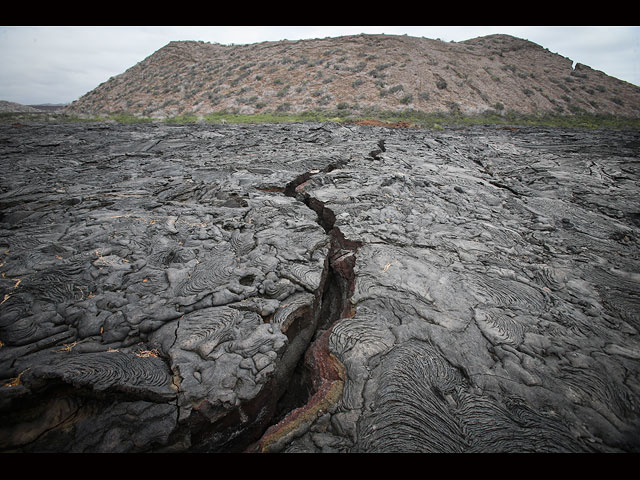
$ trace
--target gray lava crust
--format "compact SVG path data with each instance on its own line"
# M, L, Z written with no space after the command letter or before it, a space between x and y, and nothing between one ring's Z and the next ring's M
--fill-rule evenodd
M67 124L0 124L0 402L0 451L7 452L527 452L640 452L640 195L640 133L632 131L481 127L453 128L440 131L326 123L271 125Z

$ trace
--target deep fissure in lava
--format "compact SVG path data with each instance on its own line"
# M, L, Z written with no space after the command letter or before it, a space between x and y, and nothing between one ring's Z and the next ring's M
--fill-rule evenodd
M298 199L317 214L317 221L330 238L330 246L325 265L320 300L318 304L319 311L310 313L314 316L315 332L309 343L309 349L302 355L291 376L287 387L277 404L271 428L267 431L283 429L282 425L287 423L289 416L295 417L297 412L304 411L306 406L318 391L323 373L316 371L317 356L327 356L324 334L340 319L352 315L350 300L354 287L354 268L356 261L356 253L361 243L346 239L340 230L335 225L335 214L324 203L304 192L299 188L317 173L308 172L299 176L287 185L284 190L285 195ZM266 451L259 440L249 451ZM343 164L336 162L322 171L329 172ZM290 338L296 334L291 333Z

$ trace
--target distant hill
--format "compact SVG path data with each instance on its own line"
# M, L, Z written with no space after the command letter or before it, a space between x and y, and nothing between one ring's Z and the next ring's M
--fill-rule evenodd
M43 104L29 105L32 107L38 110L51 112L52 111L58 111L64 108L67 104L57 104L45 103L47 104Z
M112 114L121 113L157 117L191 114L202 115L223 111L238 113L333 111L358 114L374 111L404 111L483 113L489 111L529 114L557 113L567 115L582 113L640 117L640 88L573 61L532 42L507 35L492 35L459 42L451 42L406 36L361 34L334 38L269 42L231 46L195 41L179 41L171 42L131 68L103 83L65 108L67 113L90 114Z
M8 101L0 100L0 113L38 113L42 111L38 109L30 106L29 106L18 103Z

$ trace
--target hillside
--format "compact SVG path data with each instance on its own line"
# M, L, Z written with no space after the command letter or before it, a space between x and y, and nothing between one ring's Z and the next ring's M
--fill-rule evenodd
M186 114L204 115L222 111L247 114L273 112L333 111L360 114L378 110L440 112L459 111L465 114L514 111L525 114L572 113L606 114L633 117L640 117L640 88L554 53L532 42L506 35L492 35L459 42L451 42L406 36L362 34L335 38L269 42L232 46L195 41L173 41L121 74L113 77L68 106L66 112L78 114L109 114L122 113L158 117Z

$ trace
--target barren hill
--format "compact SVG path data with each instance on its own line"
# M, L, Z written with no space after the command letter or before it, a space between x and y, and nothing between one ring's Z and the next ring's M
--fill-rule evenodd
M428 112L457 111L468 114L490 111L513 111L525 114L574 113L607 114L634 117L640 116L640 88L573 61L532 42L506 35L492 35L459 42L451 42L406 36L362 34L335 38L269 42L244 45L225 45L194 41L171 42L123 73L111 78L67 107L70 113L101 114L123 113L159 117L187 114L204 115L221 111L244 113L323 111L340 111L344 113L415 110Z

